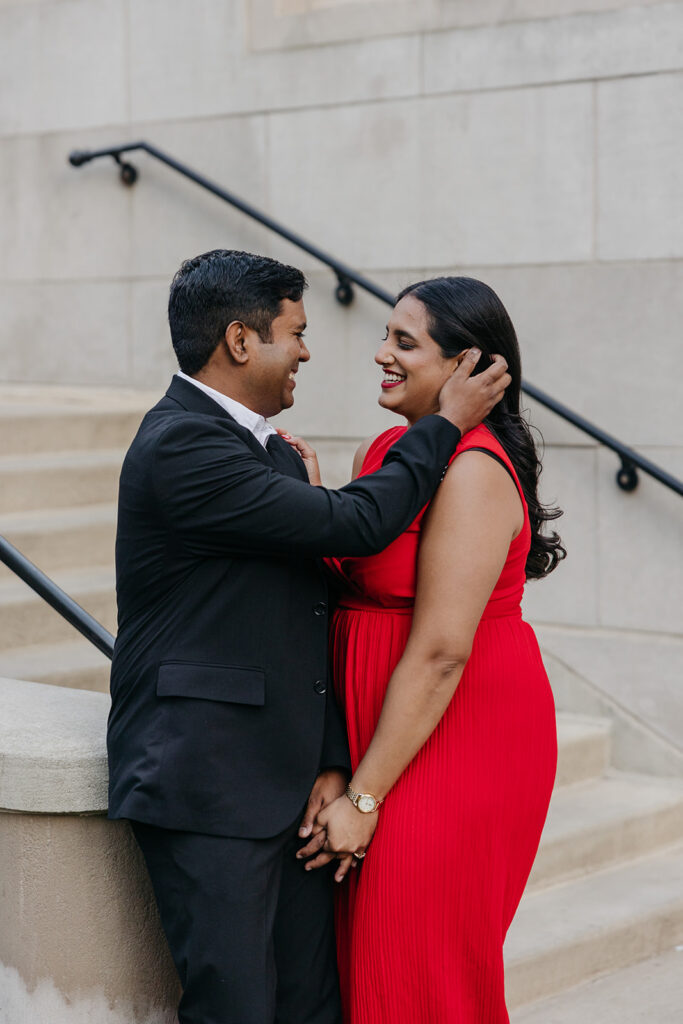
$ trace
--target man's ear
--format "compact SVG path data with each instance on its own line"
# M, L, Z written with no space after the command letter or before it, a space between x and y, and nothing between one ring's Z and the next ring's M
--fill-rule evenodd
M243 364L247 362L249 357L245 343L247 329L245 324L240 321L232 321L228 326L225 333L225 340L228 351L232 359L239 364Z

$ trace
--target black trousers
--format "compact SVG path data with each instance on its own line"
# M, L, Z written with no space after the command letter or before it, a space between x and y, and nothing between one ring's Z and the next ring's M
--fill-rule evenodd
M150 873L162 923L184 989L178 1012L180 1024L340 1024L341 1018L334 938L332 897L334 864L307 873L294 854L306 842L298 839L298 822L276 837L264 840L239 839L168 830L135 822L130 822Z

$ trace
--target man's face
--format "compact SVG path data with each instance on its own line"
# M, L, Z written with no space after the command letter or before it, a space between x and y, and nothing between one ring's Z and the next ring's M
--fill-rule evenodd
M280 305L280 313L272 320L270 341L264 342L253 331L253 343L249 345L250 390L253 394L254 408L268 419L294 404L295 375L301 362L309 361L310 354L303 340L306 322L303 300L295 302L285 298Z

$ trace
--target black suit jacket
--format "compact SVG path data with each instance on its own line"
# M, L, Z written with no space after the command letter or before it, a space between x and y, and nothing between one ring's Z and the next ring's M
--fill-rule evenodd
M193 385L175 376L166 395L145 417L126 456L121 473L116 550L118 630L111 675L112 707L109 720L110 817L124 817L168 828L248 838L272 837L296 820L320 767L348 764L345 733L328 687L328 601L326 584L318 559L322 555L367 555L382 549L406 528L433 493L461 434L444 417L426 416L393 446L380 470L337 491L309 486L301 459L293 452L286 473L277 472L270 454L220 406Z

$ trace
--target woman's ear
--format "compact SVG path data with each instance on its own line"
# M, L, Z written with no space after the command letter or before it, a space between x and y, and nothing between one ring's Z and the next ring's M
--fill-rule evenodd
M460 365L470 349L463 349L455 358L455 368L457 369Z

